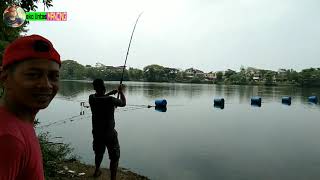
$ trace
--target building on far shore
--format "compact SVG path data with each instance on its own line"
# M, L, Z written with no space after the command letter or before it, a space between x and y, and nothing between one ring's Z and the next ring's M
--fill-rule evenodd
M213 82L216 78L216 73L212 71L208 73L205 73L204 75L207 80L213 80Z
M200 70L193 68L188 68L190 69L186 69L185 72L187 75L187 76L191 78L197 76L204 76L204 72Z

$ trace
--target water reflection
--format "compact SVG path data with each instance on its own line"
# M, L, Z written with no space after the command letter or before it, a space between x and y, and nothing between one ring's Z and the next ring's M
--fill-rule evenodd
M184 84L174 83L150 83L124 82L126 85L126 92L128 96L136 96L141 95L144 97L149 99L164 98L179 96L186 97L190 99L198 98L202 95L208 96L212 98L223 97L227 103L232 104L238 103L245 104L250 103L250 98L253 96L261 96L263 103L277 102L281 103L281 98L284 96L292 96L292 103L297 102L307 105L313 104L307 101L309 96L316 96L320 97L319 89L315 88L303 88L287 86L283 86L279 87L275 86L271 87L265 86L251 86L229 85ZM81 94L94 91L90 82L84 81L83 82L71 81L62 81L60 85L60 89L58 93L59 97L74 98ZM117 88L119 82L105 82L107 91L110 91ZM238 99L238 102L233 100Z
M116 114L116 126L119 133L121 152L120 164L153 179L217 179L222 180L239 179L258 180L262 179L285 180L320 179L319 156L320 149L319 132L320 123L319 119L320 105L308 103L308 97L312 95L320 96L320 89L314 88L303 88L285 86L279 87L255 86L237 86L193 84L148 83L135 82L124 82L127 86L126 93L128 104L151 104L156 99L165 98L168 102L166 112L159 112L154 109L140 106L123 111L119 108ZM90 115L87 120L76 121L72 124L50 129L55 135L65 137L67 142L71 142L74 146L78 155L87 163L94 164L93 153L91 148ZM40 118L52 120L61 119L71 116L79 107L79 103L66 102L57 98ZM65 98L78 99L87 98L89 94L93 92L91 82L63 82L59 94ZM258 108L250 106L250 101L252 96L262 96L262 106ZM223 109L215 108L213 102L216 97L225 98L225 105ZM292 106L282 105L282 96L292 96ZM107 91L116 88L119 82L106 82ZM108 166L105 160L104 168Z
M92 89L92 85L88 83L84 82L68 81L61 81L60 84L60 88L58 94L59 95L63 97L73 98L77 96L78 94L89 91Z

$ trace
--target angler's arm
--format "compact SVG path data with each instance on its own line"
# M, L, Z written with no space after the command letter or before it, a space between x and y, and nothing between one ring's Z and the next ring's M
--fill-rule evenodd
M118 94L118 98L114 98L114 106L122 107L126 106L126 98L124 94L123 93L124 87L126 87L122 84L121 83L118 87L118 91L117 89ZM120 99L118 99L119 97L120 95Z
M126 106L126 98L122 91L119 91L120 99L121 102L120 105L117 106L122 107Z
M111 95L115 95L118 91L119 90L113 90L105 94L107 96Z

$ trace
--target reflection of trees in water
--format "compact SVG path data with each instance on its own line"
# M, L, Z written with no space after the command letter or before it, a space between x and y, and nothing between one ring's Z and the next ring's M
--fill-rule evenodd
M61 81L60 84L60 88L58 94L59 95L63 97L73 98L78 96L79 94L83 93L87 93L88 91L92 91L94 90L92 84L92 82L71 81ZM108 92L110 91L118 88L119 84L111 82L105 82L106 92Z
M301 95L297 98L299 99L301 103L306 104L311 104L308 101L308 97L311 96L317 96L319 100L320 96L320 89L318 88L305 88L301 89L303 88L299 89L298 91L300 94ZM319 102L318 103L319 105Z
M237 88L237 86L232 85L228 85L224 87L224 94L226 97L230 97L230 98L234 96L235 96Z
M281 98L285 96L291 96L294 104L294 101L299 101L299 102L308 104L308 97L314 95L319 96L320 95L319 88L303 88L292 86L282 86L278 87L269 87L264 89L264 96L262 97L272 97L272 99L276 101L281 102Z
M313 95L320 96L320 93L319 88L303 88L291 86L275 86L271 87L265 86L239 86L238 89L240 102L249 102L250 98L253 96L261 96L265 102L268 101L274 101L281 102L281 98L285 96L291 96L293 101L293 102L298 100L299 101L303 103L308 103L308 97Z
M140 83L142 84L137 84L129 85L127 89L129 95L141 94L142 91L143 96L150 98L164 97L182 95L192 98L195 97L200 96L205 89L206 86L201 85L193 84L165 83Z
M72 97L76 97L79 94L93 89L91 83L85 82L67 81L61 81L60 84L60 88L58 94L59 95L63 97L68 97L68 98Z
M205 87L207 86L201 85L193 84L189 84L185 86L180 86L178 89L178 90L183 92L187 97L191 98L195 98L200 96L203 92L204 91L206 91Z
M251 97L252 96L259 96L263 98L262 101L262 102L271 101L278 98L276 97L279 96L277 90L276 92L276 87L272 86L253 86L253 89Z
M58 94L59 95L63 97L66 97L71 98L76 97L81 93L85 93L89 91L93 91L94 90L92 84L92 82L71 81L61 81L60 84L60 88ZM111 82L107 82L105 83L106 91L108 92L117 88L119 84Z
M176 96L176 95L180 94L181 90L181 88L180 86L176 84L172 84L164 83L165 84L159 83L150 83L152 84L145 83L147 84L143 84L142 88L142 92L145 97L153 98L160 97Z
M248 89L252 88L252 86L248 86L244 85L245 86L240 85L239 87L238 85L239 100L242 103L249 102L249 97L250 97L252 92Z
M270 101L274 101L281 102L281 98L284 96L291 96L293 101L298 101L305 104L309 104L308 101L308 97L314 95L320 97L320 88L302 88L291 86L275 86L271 87L265 86L255 86L231 85L233 86L225 85L214 85L192 84L166 83L138 83L132 82L127 84L126 92L128 96L139 96L141 95L148 98L163 98L179 96L190 98L194 98L199 97L204 94L204 95L216 97L223 97L227 101L234 98L238 95L240 103L249 103L252 96L261 96L264 102ZM77 96L81 93L85 93L89 91L93 91L92 82L62 81L59 89L58 95L65 97L72 98ZM117 88L119 82L105 82L107 92Z

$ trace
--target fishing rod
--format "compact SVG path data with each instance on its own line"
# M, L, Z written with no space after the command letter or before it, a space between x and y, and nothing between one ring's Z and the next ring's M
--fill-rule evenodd
M131 35L128 47L126 54L125 62L122 70L122 73L120 81L120 87L122 84L123 80L124 72L126 65L127 60L129 53L129 49L130 51L131 44L135 29L139 19L143 13L144 12L141 12L136 20L133 30L131 34ZM118 92L117 98L119 99L119 94Z

